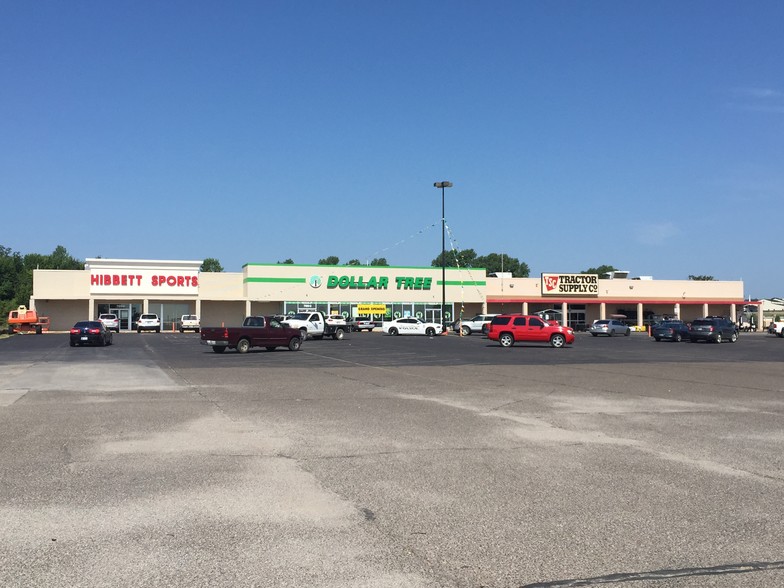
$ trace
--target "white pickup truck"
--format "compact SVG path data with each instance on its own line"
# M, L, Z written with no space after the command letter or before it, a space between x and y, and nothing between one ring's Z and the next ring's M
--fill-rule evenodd
M784 337L784 322L780 321L776 321L771 323L768 328L768 333L777 335L779 337Z
M200 331L200 321L198 316L193 314L181 315L179 327L179 331L182 333L188 330L192 330L197 333Z
M325 336L330 336L336 340L340 340L344 338L345 334L348 330L348 325L343 317L335 316L326 317L320 312L315 311L311 312L300 312L286 317L283 322L288 326L299 329L302 334L302 340L304 341L309 337L316 340L321 339Z

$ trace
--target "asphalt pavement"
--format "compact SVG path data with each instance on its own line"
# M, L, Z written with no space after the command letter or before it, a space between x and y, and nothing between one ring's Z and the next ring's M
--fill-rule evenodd
M0 587L197 586L213 587L288 586L407 588L619 586L640 587L784 587L784 434L784 340L764 334L742 334L738 343L657 343L642 333L610 338L578 333L575 344L559 350L543 344L519 344L506 350L480 336L392 337L375 332L352 334L342 341L307 341L299 352L284 350L215 354L192 333L120 333L109 347L69 348L67 334L14 336L0 340Z

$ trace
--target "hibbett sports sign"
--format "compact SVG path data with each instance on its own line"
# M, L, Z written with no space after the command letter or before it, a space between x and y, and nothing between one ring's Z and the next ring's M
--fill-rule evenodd
M599 292L598 278L598 274L553 274L543 273L541 276L541 291L543 296L598 296Z

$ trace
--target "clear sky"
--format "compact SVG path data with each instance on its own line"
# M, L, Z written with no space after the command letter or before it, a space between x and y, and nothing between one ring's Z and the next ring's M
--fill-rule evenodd
M447 179L446 219L458 249L473 248L478 254L505 253L529 264L532 277L542 272L575 272L604 264L659 279L685 279L691 274L745 282L748 297L784 296L780 257L784 235L784 1L765 1L395 1L72 1L0 3L0 244L22 253L49 253L60 244L77 258L218 259L227 271L241 271L242 264L292 260L306 265L333 254L344 262L385 257L392 266L428 266L441 250L441 194L432 183Z

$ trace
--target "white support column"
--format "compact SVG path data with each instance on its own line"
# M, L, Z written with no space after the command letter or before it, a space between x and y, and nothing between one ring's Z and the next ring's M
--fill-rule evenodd
M88 316L90 317L90 321L97 318L95 314L95 302L93 298L91 297L88 302Z
M527 302L523 302L522 307L522 314L527 315L528 313L528 304Z
M675 318L679 320L681 319L680 310L680 304L678 303L677 302L674 306L674 312Z
M702 306L703 310L703 317L708 316L709 316L709 305L706 303L705 302Z
M201 301L202 300L198 299L195 302L195 314L199 317L201 317Z
M144 314L148 313L149 311L149 299L145 299L147 298L143 299L142 312Z
M567 326L568 324L568 303L564 302L562 302L561 306L562 320L561 325L563 326Z
M639 327L643 327L644 323L643 318L643 304L641 303L637 303L637 326Z
M600 314L599 319L601 320L605 320L606 318L606 303L602 302L601 304L600 302Z
M245 316L251 316L251 302L249 299L245 301Z
M733 323L737 323L737 308L735 304L731 304L733 305L730 305L730 319Z
M760 331L764 330L763 323L764 318L763 315L762 304L758 304L757 320L756 327L755 331Z

